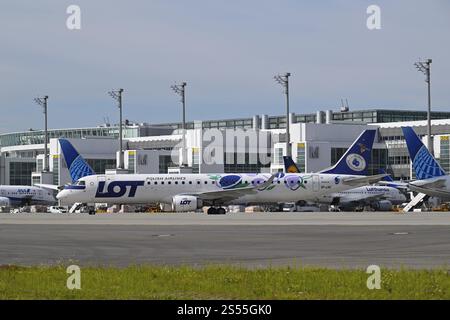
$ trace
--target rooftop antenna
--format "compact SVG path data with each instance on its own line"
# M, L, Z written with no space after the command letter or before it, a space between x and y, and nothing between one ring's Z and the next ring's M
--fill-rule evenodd
M346 98L346 105L344 105L344 101L341 97L341 106L340 110L341 112L345 112L349 111L348 102Z

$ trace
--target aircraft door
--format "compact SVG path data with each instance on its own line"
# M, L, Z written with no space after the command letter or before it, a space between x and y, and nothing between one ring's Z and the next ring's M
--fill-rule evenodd
M315 191L316 192L320 190L320 180L318 175L314 174L312 178L313 186L313 191Z

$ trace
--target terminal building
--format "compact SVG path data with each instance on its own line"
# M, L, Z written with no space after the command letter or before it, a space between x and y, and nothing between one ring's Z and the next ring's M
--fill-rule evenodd
M125 122L123 127L125 171L131 173L166 173L184 163L193 173L214 173L275 172L283 170L282 156L286 153L286 116L255 115L249 118L226 119L186 122L185 149L181 122L154 124ZM292 157L302 171L307 172L319 171L334 164L363 130L369 128L377 128L377 134L372 153L372 163L369 170L371 174L376 174L383 168L396 179L408 180L414 177L401 128L406 125L414 127L415 131L425 140L426 130L426 112L378 109L355 111L320 111L310 114L290 114L290 138ZM48 183L60 185L72 182L58 143L58 138L68 138L97 173L102 174L117 167L119 127L106 124L97 127L49 130L49 173L43 175L44 161L44 132L40 130L0 134L0 185L30 185L34 183ZM432 112L432 130L434 151L444 170L450 173L450 112Z

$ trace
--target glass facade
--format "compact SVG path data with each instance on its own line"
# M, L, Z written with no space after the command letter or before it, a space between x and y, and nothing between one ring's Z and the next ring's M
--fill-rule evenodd
M300 171L301 172L305 172L306 165L305 148L305 143L298 143L297 146L297 166Z
M60 185L59 180L59 156L55 155L53 157L53 184L56 185Z
M450 172L450 139L449 141L450 136L441 136L440 139L440 166L441 164L443 170L448 173Z
M96 128L64 129L50 130L48 131L49 139L56 138L71 138L94 137L111 137L118 138L119 134L119 127L98 127ZM17 133L1 134L0 137L0 147L20 145L44 144L44 131L40 130L38 131L30 131ZM133 127L131 128L124 128L124 138L139 137L139 127Z
M260 173L262 168L270 168L270 164L262 164L259 160L258 154L242 153L234 153L230 154L224 154L225 163L224 166L224 173ZM249 163L256 159L256 163ZM243 161L239 159L245 160Z
M159 172L160 174L164 174L168 173L168 168L171 167L177 167L178 165L172 162L172 157L169 155L160 155L159 158Z
M104 174L107 169L115 169L116 167L116 160L112 159L86 159L87 163L89 164L96 174Z
M32 172L34 172L36 168L36 163L30 162L10 162L10 185L31 185L31 176Z
M136 163L135 159L136 157L136 153L135 151L132 151L128 152L128 169L130 173L136 173Z
M425 111L390 110L380 109L340 112L332 112L332 121L347 121L352 122L375 123L426 120L427 116ZM119 127L95 127L93 128L63 129L49 130L49 139L54 138L110 137L118 138ZM0 147L22 145L43 144L44 138L44 132L40 130L4 134L0 134ZM253 127L253 118L240 118L236 119L231 119L200 121L201 127L205 129L212 128L223 129L227 128L238 129L249 129ZM278 129L286 127L286 116L268 116L268 129ZM143 133L145 126L132 126L128 127L124 127L124 138L140 137L141 130ZM293 123L307 123L316 122L316 114L294 114ZM179 129L183 126L181 122L173 122L175 123L157 124L151 126L153 127ZM450 112L432 112L432 119L450 119ZM195 127L194 122L186 122L187 129L191 129ZM261 127L261 119L259 119L258 127Z
M192 155L193 159L192 160L192 169L193 173L199 173L199 167L200 161L199 148L192 148Z
M283 148L281 148L277 147L279 148L274 148L274 156L272 160L275 165L283 165Z

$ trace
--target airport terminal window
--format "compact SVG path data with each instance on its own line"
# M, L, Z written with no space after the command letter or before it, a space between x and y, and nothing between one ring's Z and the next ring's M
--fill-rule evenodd
M36 168L36 163L34 162L11 162L10 165L10 185L31 185L31 176L32 172L34 172Z
M91 167L95 173L99 174L103 174L105 173L107 169L112 169L116 167L116 160L114 159L86 159L87 162Z
M449 136L441 136L440 139L440 157L439 161L441 166L444 171L449 172L450 170L450 147Z
M331 148L331 165L333 165L337 163L337 162L343 155L347 150L347 148Z

